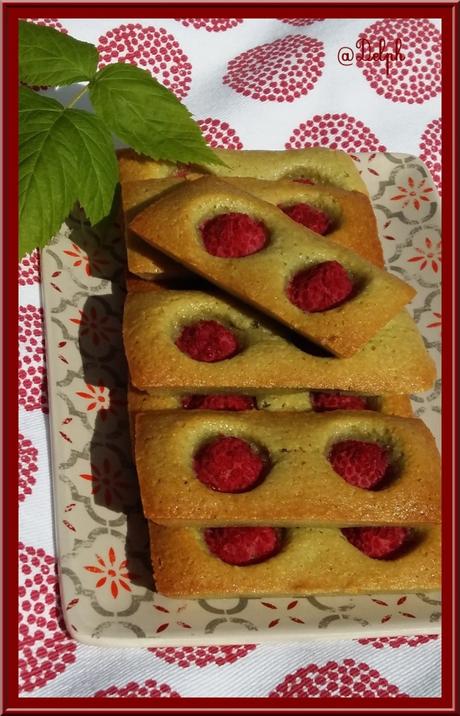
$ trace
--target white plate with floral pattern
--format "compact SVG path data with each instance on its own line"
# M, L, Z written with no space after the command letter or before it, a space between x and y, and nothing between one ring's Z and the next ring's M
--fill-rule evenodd
M126 409L126 368L121 337L121 322L125 265L123 244L117 224L97 233L76 215L69 219L53 242L42 253L42 281L46 334L56 531L63 612L69 633L80 642L115 647L220 644L368 637L440 632L441 605L439 593L260 599L189 600L168 599L153 591L147 532L131 457ZM416 287L418 293L410 308L439 370L433 391L413 397L414 409L440 441L440 203L429 172L417 158L402 154L374 153L354 157L369 188L377 218L388 269Z

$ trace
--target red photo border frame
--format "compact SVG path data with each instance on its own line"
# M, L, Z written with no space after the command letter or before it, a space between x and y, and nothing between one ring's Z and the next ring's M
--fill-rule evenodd
M455 80L458 63L458 7L457 2L336 2L292 3L220 3L216 4L162 3L84 3L19 3L7 2L3 3L4 105L4 145L3 302L4 339L3 347L4 407L3 419L4 510L3 537L4 577L3 626L4 642L3 665L3 712L27 713L44 712L155 712L159 713L255 711L277 713L292 711L327 713L377 711L382 712L457 713L458 703L454 676L456 663L456 615L453 609L456 595L454 579L456 531L455 520L455 480L457 460L455 439L456 409L453 397L456 393L456 262L454 200L454 174L456 110ZM442 117L443 133L442 161L443 173L443 213L442 320L443 342L442 430L443 588L442 693L440 698L316 698L312 699L226 698L209 700L205 698L151 699L69 698L66 707L61 698L19 697L17 692L18 652L17 615L18 589L17 543L18 539L18 503L16 474L18 470L17 436L18 432L17 400L18 332L17 240L18 234L17 205L18 154L17 149L17 20L22 17L134 17L159 19L165 17L305 17L391 17L438 18L442 19L443 71Z

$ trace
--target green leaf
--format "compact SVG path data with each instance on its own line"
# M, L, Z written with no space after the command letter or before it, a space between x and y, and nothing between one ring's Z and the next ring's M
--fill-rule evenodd
M77 169L73 147L68 140L63 106L51 98L40 96L27 88L21 87L19 93L19 237L21 255L32 250L37 246L43 246L59 228L75 202L76 194L76 184L75 179Z
M52 28L36 25L29 22L19 21L19 77L20 81L30 85L42 85L51 86L66 85L81 81L90 81L96 73L98 60L98 53L94 45L76 39Z
M118 166L113 146L111 134L96 115L84 111L72 109L65 109L65 117L69 126L69 139L73 144L77 160L76 178L78 199L91 223L95 224L105 217L110 211L116 185L118 181ZM71 132L74 137L70 140Z
M109 213L117 178L117 168L109 132L103 126L98 118L79 110L67 109L51 98L42 96L22 86L19 92L19 193L20 255L29 252L37 246L43 246L57 232L76 201L80 198L92 222L97 221Z
M178 161L186 163L222 163L205 143L198 126L193 120L189 111L177 98L146 71L126 63L115 63L99 71L89 86L90 97L96 112L115 135L139 152L160 160Z

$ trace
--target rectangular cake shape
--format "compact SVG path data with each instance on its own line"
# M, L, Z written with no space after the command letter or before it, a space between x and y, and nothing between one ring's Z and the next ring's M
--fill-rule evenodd
M290 180L273 181L247 178L237 178L227 177L225 181L263 200L276 205L288 206L299 203L307 203L329 214L332 220L332 227L325 240L335 242L354 251L359 255L380 267L384 266L382 249L378 235L375 217L368 197L357 191L352 192L331 186L319 185L312 186ZM186 272L184 268L150 246L127 227L128 223L151 202L186 179L173 178L155 179L124 183L121 188L128 262L128 270L146 280L160 276L175 276Z
M228 299L202 292L165 290L156 285L145 282L150 289L144 293L139 292L127 294L123 323L124 344L132 383L137 389L154 392L177 391L200 393L215 391L251 394L309 389L341 390L371 395L404 394L428 390L435 380L434 364L427 352L414 322L406 312L401 312L360 351L350 358L318 357L298 348L283 336L283 332L252 311ZM183 327L208 318L217 321L232 329L238 338L243 350L233 357L219 362L209 363L194 360L177 348L175 341Z
M317 183L329 184L348 190L355 190L367 194L367 188L350 156L343 151L317 147L307 149L274 151L266 150L236 150L214 149L215 155L225 163L221 165L179 165L164 161L158 161L136 153L130 149L118 150L119 174L121 183L132 181L174 176L195 177L205 173L223 177L231 176L250 177L270 180L287 179L309 179Z
M149 523L152 560L156 589L165 596L187 598L224 598L266 596L301 596L317 594L359 594L385 592L423 592L440 588L441 578L440 562L441 542L440 527L421 529L415 536L413 546L396 558L387 560L370 558L351 545L338 529L324 529L300 527L287 530L284 547L277 555L263 562L246 566L234 566L224 562L210 552L199 529L191 527L166 527Z
M237 412L209 411L158 411L137 414L135 433L136 464L145 516L157 524L197 526L240 525L251 524L281 526L349 526L422 525L440 522L440 471L439 456L433 436L421 420L386 416L370 411L336 411L322 414L257 411ZM223 438L237 438L265 457L266 467L262 481L250 490L235 493L221 492L200 481L197 476L194 461L201 448ZM333 446L350 440L376 444L387 450L389 455L389 472L375 490L351 484L335 471L328 457Z
M415 293L413 288L394 276L376 267L343 247L323 239L290 219L278 208L221 180L209 177L204 177L195 181L183 183L136 216L130 227L146 241L197 273L286 325L297 332L341 357L351 356L371 338L412 299ZM268 243L261 251L239 258L223 258L206 252L199 227L219 214L247 214L257 222L262 222L269 233ZM320 312L306 312L292 302L287 293L289 283L298 273L328 262L341 265L352 280L353 294L339 305Z

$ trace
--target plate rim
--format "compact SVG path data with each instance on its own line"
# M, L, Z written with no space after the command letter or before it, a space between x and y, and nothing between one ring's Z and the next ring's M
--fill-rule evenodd
M45 350L48 383L49 431L50 447L49 454L50 478L53 507L53 539L56 549L56 555L62 616L69 636L79 643L106 648L145 648L175 646L236 645L290 642L356 640L361 638L370 639L395 636L438 635L442 633L441 617L437 623L419 619L416 623L404 622L392 626L388 621L380 628L374 627L362 627L363 631L344 631L328 627L324 630L308 627L299 630L294 634L282 629L271 631L266 627L219 635L217 631L208 634L204 632L199 636L183 632L169 635L129 637L94 636L90 631L84 632L75 629L70 621L70 613L63 607L65 588L62 567L61 531L58 516L59 498L57 457L58 451L56 442L57 428L57 384L51 380L50 367L54 361L51 357L49 335L52 331L51 324L47 317L51 315L49 292L47 285L42 279L46 264L50 259L50 246L45 246L40 251L40 292L43 311ZM390 155L407 161L413 159L432 177L424 162L416 155L399 152L378 152L382 155ZM377 152L359 152L352 156L367 158ZM441 601L441 591L423 592ZM441 200L433 180L436 201L439 205ZM367 595L342 595L345 596L365 596Z

